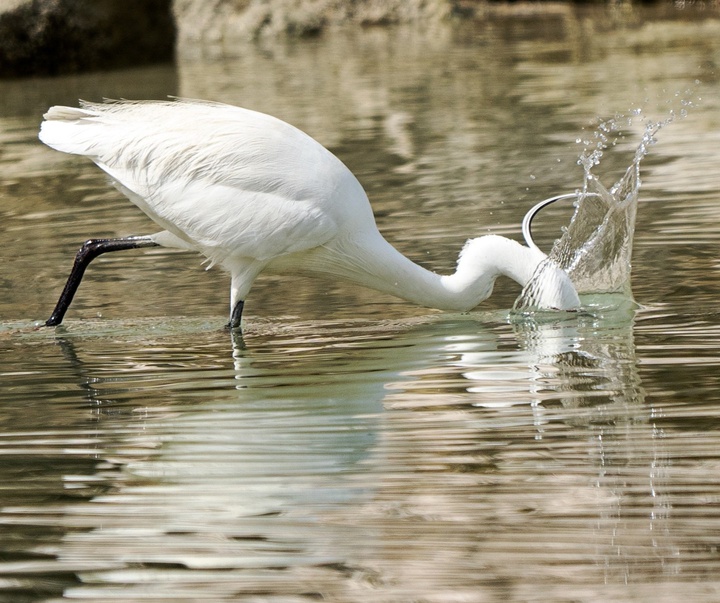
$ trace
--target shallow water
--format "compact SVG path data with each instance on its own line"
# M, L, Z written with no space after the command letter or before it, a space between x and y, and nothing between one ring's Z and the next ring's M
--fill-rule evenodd
M720 598L720 371L719 256L720 226L719 22L702 13L609 12L565 7L554 13L432 29L372 29L264 48L235 57L209 49L206 58L142 70L50 80L0 82L0 285L0 601L429 601L714 601ZM93 263L63 326L51 331L32 326L51 312L77 245L87 237L151 233L153 225L109 186L92 164L45 149L35 138L40 115L50 104L105 97L160 98L169 94L220 100L265 110L297 124L330 147L354 170L369 192L381 230L401 251L434 270L449 272L466 237L492 232L520 238L520 220L533 202L582 186L578 143L601 119L637 107L661 120L697 78L698 106L662 131L643 164L633 263L634 305L619 297L587 298L587 313L510 318L518 287L499 282L495 296L469 315L438 313L344 284L293 278L262 278L248 299L244 337L233 340L224 330L229 279L218 270L204 271L197 256L163 250L116 253ZM608 186L630 165L643 130L639 126L607 152L596 172ZM533 225L537 242L548 251L572 209L552 206Z

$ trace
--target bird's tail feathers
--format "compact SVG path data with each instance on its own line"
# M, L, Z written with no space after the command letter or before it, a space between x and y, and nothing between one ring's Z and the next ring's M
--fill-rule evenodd
M93 138L83 125L93 123L92 118L96 116L95 112L88 108L80 108L61 106L53 106L45 113L43 122L40 129L39 138L42 142L54 149L67 153L85 155L92 155L91 148L93 144Z
M93 112L88 109L78 107L58 106L54 106L49 108L43 117L46 122L59 121L63 122L68 121L76 121L93 116Z

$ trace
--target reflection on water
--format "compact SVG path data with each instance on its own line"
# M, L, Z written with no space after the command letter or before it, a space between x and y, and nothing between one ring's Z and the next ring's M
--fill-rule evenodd
M0 601L372 601L715 601L720 595L718 542L720 489L718 268L718 86L715 71L720 59L716 20L643 20L635 13L564 7L553 14L420 31L408 28L339 33L230 57L216 54L161 68L47 82L0 82L0 284ZM160 249L100 259L92 266L63 329L34 329L53 305L77 245L87 237L151 233L154 226L116 193L94 166L43 148L35 137L41 111L54 102L73 103L74 98L192 96L228 101L275 113L308 130L342 157L368 189L382 232L406 254L433 269L449 273L464 239L491 231L519 238L521 218L534 201L582 186L576 140L592 122L642 104L646 115L666 116L668 91L685 90L697 77L702 100L689 116L664 129L643 164L633 261L634 305L605 295L587 299L583 314L537 317L508 316L518 288L506 282L480 310L466 315L438 314L344 284L270 277L253 289L243 341L220 330L226 313L228 277L217 271L205 272L195 256ZM631 131L602 157L602 181L615 182L632 161L639 137ZM539 247L549 249L571 212L553 205L535 223Z
M3 409L31 396L39 408L24 409L11 418L14 431L2 437L3 473L3 530L15 553L0 568L13 588L62 588L69 599L125 601L250 598L262 593L301 599L320 595L333 600L443 600L449 591L466 593L468 600L531 599L540 580L547 600L614 598L630 583L641 601L657 581L677 585L676 595L711 569L716 547L711 534L714 481L703 474L715 464L716 437L671 399L648 398L633 336L637 318L632 307L610 308L599 299L594 313L564 320L506 322L501 313L387 322L308 323L286 328L262 324L244 347L232 347L227 335L190 320L170 327L148 322L117 324L110 333L101 323L88 323L53 337L40 330L4 339L52 369L53 383L38 383L37 375L14 373L15 392L3 394ZM639 317L649 331L662 313L647 311ZM690 458L683 455L689 433L697 439ZM705 335L686 329L685 346Z

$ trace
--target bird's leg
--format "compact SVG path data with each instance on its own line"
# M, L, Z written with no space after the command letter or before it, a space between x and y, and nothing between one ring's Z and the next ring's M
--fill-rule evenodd
M231 314L230 322L226 326L227 329L233 331L240 329L241 321L242 314L244 306L244 300L238 300L233 307Z
M64 316L70 305L83 277L85 270L92 260L104 253L145 247L158 246L150 236L134 236L125 238L103 239L92 239L85 242L78 251L69 277L52 314L44 326L56 326L61 324Z

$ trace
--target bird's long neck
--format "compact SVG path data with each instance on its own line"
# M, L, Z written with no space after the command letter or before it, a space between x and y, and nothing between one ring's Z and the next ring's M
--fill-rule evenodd
M305 259L304 268L313 272L331 274L398 297L420 305L444 310L465 311L473 308L490 295L495 279L501 275L507 276L524 286L530 279L544 255L503 237L487 236L469 241L460 256L456 273L442 276L419 266L400 253L377 232L360 240L348 240Z

